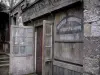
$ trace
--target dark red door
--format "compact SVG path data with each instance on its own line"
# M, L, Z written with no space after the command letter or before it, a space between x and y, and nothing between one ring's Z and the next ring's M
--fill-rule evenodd
M43 27L41 26L37 28L37 46L36 59L36 72L38 75L42 75L42 45L43 33Z

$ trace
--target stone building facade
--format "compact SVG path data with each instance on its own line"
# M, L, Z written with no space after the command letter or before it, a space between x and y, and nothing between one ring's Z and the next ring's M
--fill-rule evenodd
M99 58L100 60L99 41L100 32L99 25L100 21L99 20L100 11L99 6L100 6L99 2L100 2L99 0L22 0L22 1L12 8L11 13L11 29L14 30L14 26L15 27L19 28L19 30L22 28L29 28L31 27L33 31L32 31L31 35L33 35L33 36L29 43L32 41L32 45L27 48L26 46L23 50L24 52L25 53L21 54L21 49L19 49L19 54L16 55L12 52L16 49L12 48L11 48L10 73L14 75L15 72L19 75L31 73L36 73L39 75L88 75L99 75L100 73L100 63ZM27 55L28 51L30 53L28 54L32 53L32 55ZM22 44L23 46L23 43L27 43L24 40ZM11 47L15 47L12 43ZM30 52L30 50L31 46L33 47L32 48ZM10 36L12 37L13 32ZM26 38L29 35L27 34ZM23 65L23 61L25 62ZM24 70L22 69L25 68Z
M88 1L90 0L84 0L84 57L83 66L84 64L83 68L84 66L84 71L89 74L98 75L100 74L100 64L99 66L100 62L99 59L100 61L100 57L99 42L99 30L100 32L99 27L100 22L99 24L100 19L99 21L100 11L100 7L99 9L100 3L99 5L100 1L98 0L93 1L95 0Z

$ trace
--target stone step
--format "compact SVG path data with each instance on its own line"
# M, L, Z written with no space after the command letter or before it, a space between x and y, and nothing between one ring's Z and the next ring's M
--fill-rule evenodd
M9 66L9 64L0 64L0 68L1 67Z
M9 55L4 54L0 54L0 58L3 57L9 57Z
M8 64L10 62L8 61L0 61L0 64Z
M9 59L9 57L0 57L0 61L2 59Z
M9 60L9 57L0 57L0 61L4 61Z

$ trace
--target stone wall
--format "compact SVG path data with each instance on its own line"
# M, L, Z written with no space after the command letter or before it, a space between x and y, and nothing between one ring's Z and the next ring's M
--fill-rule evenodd
M84 0L84 58L83 62L84 72L85 74L83 75L100 75L100 1L98 0Z

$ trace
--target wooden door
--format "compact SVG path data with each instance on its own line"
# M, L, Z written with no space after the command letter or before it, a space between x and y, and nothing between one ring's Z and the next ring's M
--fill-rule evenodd
M33 26L11 26L11 30L10 45L10 73L13 75L21 75L35 72L35 57L34 42L34 35L33 37L34 33L34 29Z
M36 72L38 75L42 75L42 41L43 37L42 39L43 35L43 28L44 27L40 26L38 27L37 28L37 44L36 57Z

